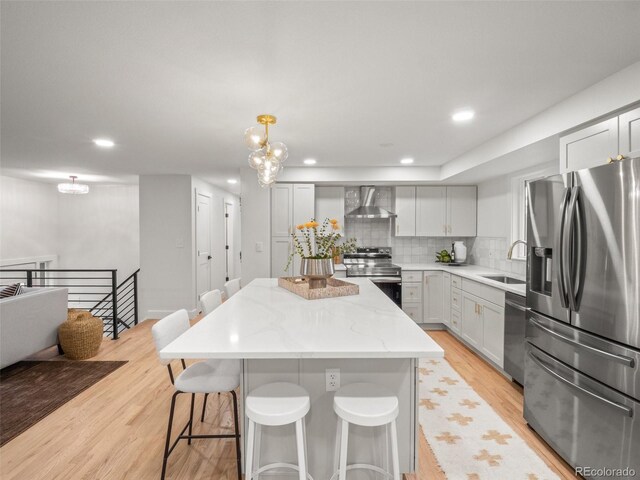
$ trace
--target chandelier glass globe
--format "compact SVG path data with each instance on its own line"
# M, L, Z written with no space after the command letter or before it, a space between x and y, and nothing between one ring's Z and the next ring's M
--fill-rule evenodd
M247 146L249 150L256 151L262 149L265 145L267 141L267 134L264 128L260 126L254 126L245 130L244 138Z

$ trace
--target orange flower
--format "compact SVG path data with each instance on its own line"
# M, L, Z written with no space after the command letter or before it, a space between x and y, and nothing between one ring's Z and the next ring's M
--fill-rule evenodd
M315 228L319 226L319 223L315 221L311 221L313 222L310 222L311 226L311 228Z
M303 230L301 229L305 228L305 226L301 224L297 225L296 228L298 230Z
M306 222L304 225L304 227L308 228L312 228L313 226L313 222L309 221L311 222Z
M339 230L340 228L340 227L337 223L333 223L332 226L333 230Z
M330 222L332 225L336 225L338 222L338 220L336 219L331 219Z

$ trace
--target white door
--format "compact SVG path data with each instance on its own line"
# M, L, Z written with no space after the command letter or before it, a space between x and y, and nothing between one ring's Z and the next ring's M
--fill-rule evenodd
M477 297L463 292L462 297L462 316L461 335L469 344L478 349L480 349L482 344L482 338L483 330L482 319L479 312L480 308Z
M424 271L424 278L423 311L424 319L424 323L441 323L442 321L443 298L442 271Z
M196 195L196 254L197 276L197 299L199 300L201 295L211 290L211 198L205 195L198 193Z
M443 294L442 296L443 302L442 323L446 325L450 325L451 309L451 290L450 273L446 272L443 272L442 277Z
M446 204L446 187L439 187L425 186L416 188L416 236L446 236L446 219L447 215Z
M448 214L447 231L447 236L464 237L475 237L477 228L477 186L457 186L455 187L447 187L447 210Z
M618 117L616 117L585 128L576 132L560 138L560 173L593 167L606 164L609 158L615 158L618 153Z
M293 267L291 265L285 270L292 247L292 243L290 237L272 237L271 252L271 276L275 278L285 276L293 276Z
M504 348L504 309L489 302L483 302L480 307L482 317L483 333L482 351L485 355L499 366L503 368Z
M225 224L225 248L226 258L225 262L226 272L225 277L227 281L236 277L236 267L235 256L236 254L234 246L234 239L235 213L233 209L233 204L225 202L224 206Z
M416 187L408 186L398 186L395 190L396 197L395 206L395 212L397 216L395 219L395 236L416 236Z
M271 233L272 237L280 237L290 235L292 230L293 206L293 184L277 184L271 188Z
M314 218L315 218L315 185L311 184L295 184L293 187L293 221L292 232L295 231L295 225L307 222ZM293 260L292 274L296 276L300 274L301 259L297 254Z
M638 108L623 114L619 118L619 153L628 158L634 158L640 156L640 108Z

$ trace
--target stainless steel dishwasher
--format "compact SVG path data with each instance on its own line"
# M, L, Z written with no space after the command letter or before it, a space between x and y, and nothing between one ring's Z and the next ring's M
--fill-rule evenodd
M526 298L517 294L507 292L505 298L504 348L504 370L520 385L524 385L525 340L526 318L526 308L525 304Z

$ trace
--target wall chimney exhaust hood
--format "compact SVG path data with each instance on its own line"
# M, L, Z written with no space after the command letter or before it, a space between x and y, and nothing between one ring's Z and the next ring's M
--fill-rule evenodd
M397 215L375 205L375 199L376 187L372 186L362 186L360 189L360 206L346 214L346 218L365 218L369 219L388 218L395 218Z

